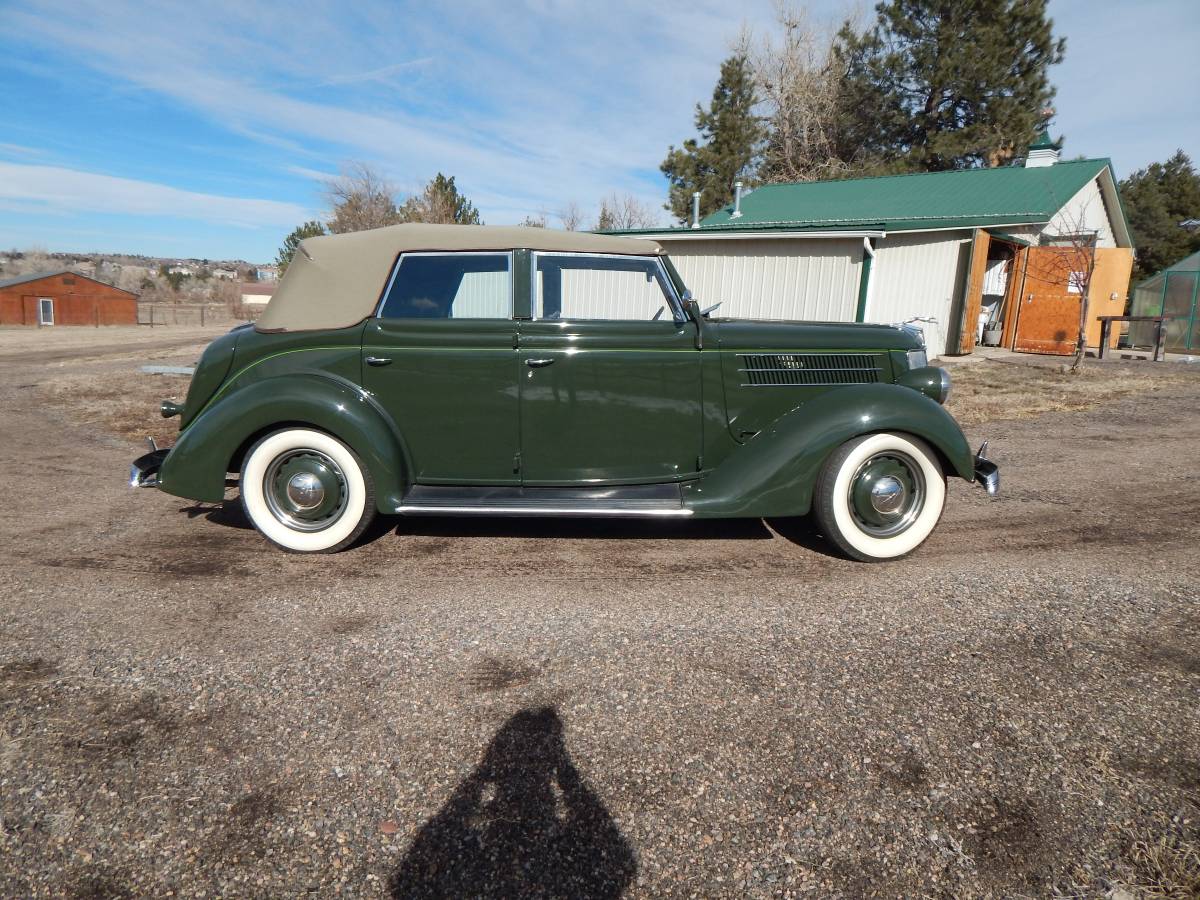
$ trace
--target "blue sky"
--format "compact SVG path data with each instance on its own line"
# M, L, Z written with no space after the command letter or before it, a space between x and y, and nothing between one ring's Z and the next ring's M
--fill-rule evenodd
M384 171L402 190L415 191L439 170L452 175L489 224L510 224L543 210L551 216L573 199L593 218L600 198L610 192L631 193L658 209L667 187L657 168L669 145L691 135L694 103L708 100L720 63L743 24L762 35L773 28L773 0L659 2L556 0L431 4L362 0L353 3L171 2L135 3L118 0L0 0L0 247L90 250L269 261L292 226L324 213L319 179L335 173L343 160L364 159ZM1200 96L1194 88L1200 17L1194 0L1123 3L1065 0L1050 4L1057 31L1068 38L1067 60L1051 74L1059 89L1055 132L1066 134L1066 155L1112 156L1118 177L1183 148L1200 164ZM823 1L807 5L815 22L844 18L850 2Z

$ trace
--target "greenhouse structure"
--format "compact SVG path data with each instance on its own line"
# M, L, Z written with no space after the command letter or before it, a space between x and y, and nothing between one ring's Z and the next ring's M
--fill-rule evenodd
M1200 288L1200 251L1187 257L1137 285L1133 292L1131 316L1169 316L1174 317L1165 323L1165 349L1169 352L1200 353L1200 310L1198 306L1198 292ZM1154 341L1154 322L1135 322L1130 324L1129 340L1130 346L1151 346Z

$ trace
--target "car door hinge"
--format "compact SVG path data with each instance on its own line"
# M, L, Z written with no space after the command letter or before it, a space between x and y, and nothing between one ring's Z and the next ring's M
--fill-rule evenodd
M519 349L519 333L515 330L512 335L512 349Z
M518 475L521 471L521 455L519 451L514 454L513 461L513 473Z

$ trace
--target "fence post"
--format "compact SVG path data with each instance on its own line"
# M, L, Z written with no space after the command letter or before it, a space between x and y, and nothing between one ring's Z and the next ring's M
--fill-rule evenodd
M202 305L200 309L200 322L202 328L205 324L205 306Z

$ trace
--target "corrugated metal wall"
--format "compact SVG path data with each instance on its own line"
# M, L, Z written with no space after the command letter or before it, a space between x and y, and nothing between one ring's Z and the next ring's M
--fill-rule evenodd
M930 357L944 354L947 340L956 332L960 307L958 303L963 286L971 237L970 232L955 231L892 235L875 241L876 253L872 276L872 288L865 316L868 322L896 323L919 317L936 319L936 323L915 323L924 330Z
M684 281L703 307L723 301L717 315L744 318L827 321L853 321L856 311L862 250L861 239L753 239L745 240L680 240L663 243Z
M511 277L508 271L498 272L468 272L464 274L451 306L451 316L455 318L508 318L511 314Z
M566 269L561 272L561 297L560 318L568 319L650 320L658 311L669 320L672 316L664 290L657 278L648 281L646 275L640 271ZM542 285L543 273L536 272L535 317L544 315Z

